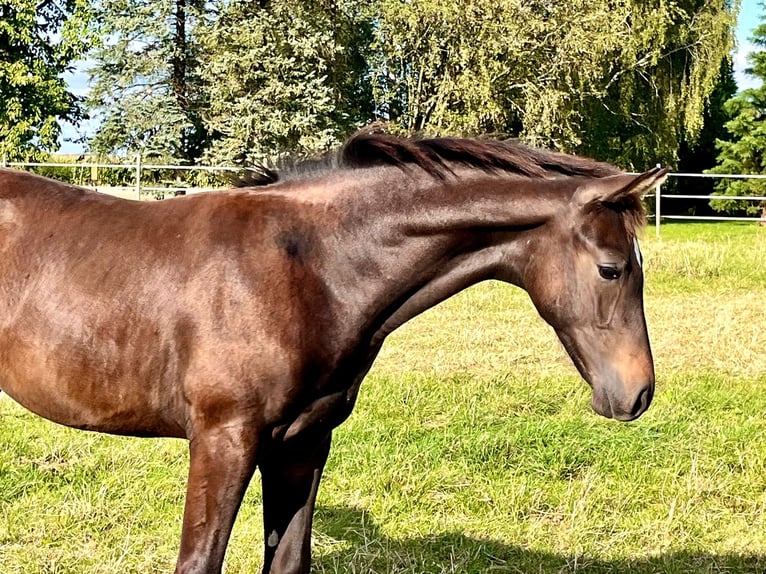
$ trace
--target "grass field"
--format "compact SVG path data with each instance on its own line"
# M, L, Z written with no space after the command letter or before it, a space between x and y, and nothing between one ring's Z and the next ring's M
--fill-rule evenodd
M656 399L647 413L635 423L624 424L600 418L589 408L590 392L521 290L497 283L480 284L413 321L392 336L365 383L354 415L338 429L319 499L314 532L314 572L325 573L766 573L766 230L749 224L665 224L661 241L649 231L643 242L647 280L646 304L658 380ZM38 419L6 399L0 400L0 571L4 573L171 573L179 537L187 464L186 445L183 441L119 438L69 430ZM226 573L256 573L261 559L260 493L256 478L242 508L229 549Z

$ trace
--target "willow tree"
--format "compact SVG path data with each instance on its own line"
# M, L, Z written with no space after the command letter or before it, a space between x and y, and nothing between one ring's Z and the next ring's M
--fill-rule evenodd
M377 110L401 130L443 133L475 133L500 132L519 136L535 144L584 153L632 167L675 160L680 140L694 138L701 127L705 103L716 82L721 62L731 51L736 7L727 0L690 1L600 0L553 2L542 0L422 0L414 2L379 0L375 42L371 56Z
M321 2L277 0L255 2L222 0L219 4L218 17L203 39L207 58L203 73L210 99L210 105L205 114L205 121L212 137L208 161L244 163L258 162L282 153L315 152L333 146L349 132L372 119L372 97L365 76L367 71L362 49L369 44L370 23L362 17L356 0Z
M81 102L68 88L62 76L81 56L87 45L85 26L88 14L87 3L79 0L68 0L57 2L40 2L36 0L18 0L0 3L0 151L6 158L20 160L29 159L57 149L60 135L60 119L77 123L82 117Z
M610 159L628 168L640 169L658 162L676 164L680 144L685 141L693 145L703 126L706 106L719 81L723 60L729 58L733 47L738 0L690 0L670 2L644 2L637 0L626 4L626 10L614 24L620 32L621 41L618 49L606 55L607 71L602 93L585 101L581 143L577 149L581 152Z

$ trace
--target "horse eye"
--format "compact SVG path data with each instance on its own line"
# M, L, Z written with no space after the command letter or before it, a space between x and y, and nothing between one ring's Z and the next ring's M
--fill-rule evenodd
M604 265L598 265L599 273L601 277L607 280L615 280L619 279L622 273L621 270L616 267Z

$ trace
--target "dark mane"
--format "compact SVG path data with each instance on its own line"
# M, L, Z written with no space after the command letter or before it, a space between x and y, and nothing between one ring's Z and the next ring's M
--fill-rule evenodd
M532 178L550 178L560 176L602 177L622 172L613 166L585 158L534 148L509 140L502 141L474 138L407 139L379 133L360 132L348 139L340 149L319 158L289 161L274 169L262 167L249 172L237 185L244 186L261 186L283 181L307 179L342 169L359 169L385 165L395 166L404 169L412 167L420 168L435 178L444 179L454 172L454 167L465 166L488 172L508 172Z

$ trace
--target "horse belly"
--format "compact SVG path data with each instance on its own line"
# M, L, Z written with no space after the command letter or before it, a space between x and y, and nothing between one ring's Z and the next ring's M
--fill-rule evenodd
M150 360L148 364L132 363L127 356L118 360L115 353L94 352L86 354L78 347L45 353L24 345L14 345L5 340L0 355L0 388L17 402L32 412L47 419L69 427L123 435L184 437L185 433L182 423L183 415L175 410L174 393L167 391L159 359Z

